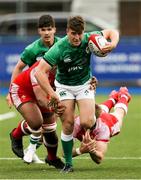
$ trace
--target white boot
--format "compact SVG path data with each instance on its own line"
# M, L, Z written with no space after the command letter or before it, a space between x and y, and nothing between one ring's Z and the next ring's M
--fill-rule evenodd
M32 161L30 160L31 162L29 162L29 160L27 160L27 156L29 156L26 154L28 152L28 154L30 153L28 151L29 151L28 149L29 147L24 150L24 158L23 159L25 162L30 163L32 162L33 163L43 164L43 163L46 163L43 161L39 159L39 157L37 156L37 154L34 152L33 156L32 156ZM27 162L28 161L28 162Z
M30 144L26 150L24 152L24 157L23 158L24 162L29 163L31 163L34 155L36 151L36 144Z
M32 163L44 164L45 162L39 159L39 158L35 152L32 159Z

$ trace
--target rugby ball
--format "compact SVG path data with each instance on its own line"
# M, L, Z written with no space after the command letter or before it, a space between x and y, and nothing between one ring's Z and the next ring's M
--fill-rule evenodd
M88 45L90 52L95 54L95 55L100 57L104 57L109 53L104 53L100 50L106 45L107 41L104 37L105 36L103 36L99 34L94 34L90 35L90 36L88 40Z

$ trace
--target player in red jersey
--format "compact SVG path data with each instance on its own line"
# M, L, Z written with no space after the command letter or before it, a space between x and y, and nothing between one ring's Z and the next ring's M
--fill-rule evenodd
M47 97L45 95L43 91L38 84L34 76L35 69L39 62L36 62L35 64L28 69L19 74L11 84L10 89L10 94L14 105L19 112L26 121L22 121L17 128L13 130L11 136L12 146L13 150L17 156L23 158L23 154L22 137L29 134L32 134L33 142L32 147L30 152L33 156L36 150L37 144L41 138L41 132L42 130L43 140L45 145L48 149L48 144L49 144L56 148L51 148L52 152L50 150L50 158L54 158L54 154L56 155L58 139L56 135L56 115L52 109L49 109L48 104L45 104L46 100ZM55 166L56 168L60 168L65 164L56 156L54 160L52 160L53 164L49 164ZM50 83L53 87L54 80L54 77L55 71L51 71L48 76L49 76ZM58 114L62 112L63 108L58 103L58 109L56 109ZM27 161L25 162L31 162L32 160L32 156L30 156L30 158L25 160ZM17 138L12 138L15 137Z
M109 99L96 108L98 112L98 116L95 127L92 132L86 131L80 125L80 118L76 116L73 134L73 137L78 139L78 140L82 141L80 147L80 148L73 149L73 156L77 156L84 153L90 153L92 160L99 164L103 159L108 147L108 143L110 140L110 138L118 134L120 131L122 124L123 118L127 113L128 107L128 103L129 103L131 99L131 95L129 93L127 88L122 86L118 92L114 91L112 91L109 97L111 97ZM109 112L113 106L115 110L111 113L109 113Z

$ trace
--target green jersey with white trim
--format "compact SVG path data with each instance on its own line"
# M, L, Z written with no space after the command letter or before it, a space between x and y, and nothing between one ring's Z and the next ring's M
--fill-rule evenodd
M21 55L21 60L26 64L29 66L32 66L36 61L40 60L49 49L49 47L45 46L42 40L43 39L38 39L32 43L25 48ZM59 40L61 39L59 37L55 37L54 39L54 43L55 43Z
M90 35L95 33L100 34L102 33L99 31L93 31L95 32L84 33L84 36L80 45L81 46L76 47L71 45L69 41L67 35L58 42L46 53L45 54L43 58L46 61L52 66L57 65L57 67L56 80L60 83L65 85L74 86L81 85L83 84L90 79L91 75L90 66L90 58L91 54L88 48L88 39Z

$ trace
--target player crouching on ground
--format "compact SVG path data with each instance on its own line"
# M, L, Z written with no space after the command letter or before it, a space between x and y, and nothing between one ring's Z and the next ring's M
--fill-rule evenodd
M80 147L80 148L73 149L73 157L82 154L86 153L90 153L91 159L98 164L101 163L108 148L108 143L110 140L110 138L118 134L120 131L122 124L123 118L127 113L128 107L128 103L129 103L131 99L131 95L129 93L127 88L125 87L121 87L119 91L112 91L110 95L109 94L109 99L100 105L102 111L97 119L96 124L94 130L90 133L89 131L85 131L80 125L80 120L78 116L75 120L74 130L73 133L73 137L78 139L78 140L82 141ZM114 108L114 112L110 113L109 112L113 106Z

